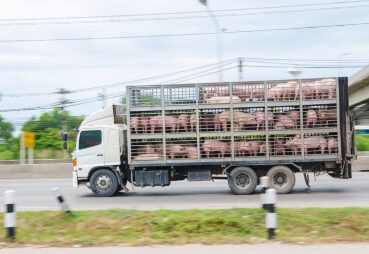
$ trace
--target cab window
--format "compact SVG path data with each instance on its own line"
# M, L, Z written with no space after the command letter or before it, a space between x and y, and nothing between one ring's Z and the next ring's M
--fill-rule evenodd
M99 130L92 130L90 131L83 131L80 133L79 142L79 150L80 150L96 146L101 144L102 138L102 132Z

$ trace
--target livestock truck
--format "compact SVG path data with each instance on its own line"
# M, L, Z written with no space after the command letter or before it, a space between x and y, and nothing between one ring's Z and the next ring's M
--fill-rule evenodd
M211 181L215 179L226 179L233 194L252 194L259 183L260 176L268 176L272 187L280 193L289 193L295 185L295 173L302 172L309 188L309 171L317 175L326 173L335 178L347 179L352 177L350 164L355 157L353 122L348 107L347 77L295 80L282 80L171 85L133 86L126 87L126 105L113 105L92 114L81 123L77 137L75 150L73 154L73 186L77 187L85 182L96 196L110 196L122 190L128 191L127 182L136 187L157 186L169 186L172 181Z

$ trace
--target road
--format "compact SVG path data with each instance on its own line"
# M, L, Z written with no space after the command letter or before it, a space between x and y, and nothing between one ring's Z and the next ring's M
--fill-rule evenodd
M179 209L202 208L219 208L260 207L258 189L254 195L240 196L230 194L226 180L218 180L214 182L173 182L171 186L162 188L156 187L136 188L127 194L123 192L116 196L107 198L96 198L87 187L83 186L78 189L72 188L70 179L0 179L0 192L10 189L17 191L17 210L51 210L58 209L56 201L51 191L52 187L60 187L72 210L121 208L130 209ZM348 180L334 179L326 175L318 176L316 183L311 175L312 192L307 192L302 175L297 174L297 182L294 191L290 194L278 196L277 207L339 207L350 206L369 207L369 173L354 173L353 178ZM3 203L3 195L0 195L0 203Z
M198 245L172 246L157 246L135 247L110 247L88 248L36 248L18 248L0 249L0 254L18 254L22 253L33 254L62 254L66 253L73 254L98 254L102 253L117 254L123 253L130 254L170 254L175 253L180 254L184 253L199 254L218 254L231 253L266 254L274 253L272 254L332 254L330 253L341 254L351 253L360 254L368 254L369 243L341 244L327 244L305 245L295 245L279 244L274 244L237 245L214 245L210 246Z

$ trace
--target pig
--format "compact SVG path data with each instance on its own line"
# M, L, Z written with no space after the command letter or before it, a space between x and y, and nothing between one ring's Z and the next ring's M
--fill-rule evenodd
M283 91L284 87L284 84L277 84L269 89L267 93L267 98L268 100L272 100L277 101L275 100L280 100L280 98L282 98Z
M160 115L156 115L158 116L152 116L149 121L149 122L151 129L151 133L155 133L157 127L161 127L163 126L162 121L162 116ZM168 126L173 134L176 130L176 125L177 127L176 121L176 117L172 116L164 116L166 128Z
M130 124L132 131L136 134L138 134L140 125L140 122L139 117L134 116L136 117L131 117L130 120Z
M249 144L249 151L248 151L251 156L257 156L260 150L260 147L261 143L257 141L250 141Z
M317 118L320 124L324 124L324 123L328 126L331 121L337 121L337 110L335 109L329 109L325 110L318 110L317 114Z
M185 114L181 114L181 116L180 114L176 120L177 130L178 133L182 127L185 132L189 131L188 130L188 126L190 122L190 115Z
M177 122L177 118L174 116L165 116L165 123L166 127L170 128L170 129L173 134L176 130Z
M219 118L220 114L215 114L214 117L213 121L214 123L214 130L217 131L221 131L221 124L219 120Z
M291 111L289 112L288 112L287 116L291 119L294 124L294 127L292 128L297 128L298 126L298 124L300 120L300 113L297 111Z
M195 132L196 131L197 119L196 114L191 114L190 119L191 132Z
M293 155L298 155L299 152L301 148L301 142L300 135L296 135L294 138L290 138L290 139L286 141L285 146L289 149L291 150Z
M155 146L151 144L148 144L144 146L139 149L141 154L152 154L156 153L156 149Z
M234 130L237 131L242 131L245 125L256 125L255 115L248 113L247 113L236 111L233 112L233 116ZM224 124L223 127L224 129Z
M154 149L155 153L162 155L163 153L163 144L161 143L156 144L154 145Z
M306 83L302 84L302 89L303 99L314 99L315 95L315 87L313 82L308 82L310 83Z
M234 151L237 156L245 156L249 149L250 145L249 141L237 141L239 142L235 142L235 144Z
M313 128L314 128L317 121L317 114L315 110L308 110L306 113L306 127L307 129L310 125L311 124Z
M274 129L278 130L285 129L285 128L282 122L276 122L274 125Z
M283 140L284 139L277 139L274 146L274 155L281 155L279 154L285 155L285 144Z
M140 120L140 125L143 132L143 133L147 133L148 131L149 126L149 122L150 118L148 117L141 117Z
M142 161L147 161L154 160L152 161L162 160L162 157L159 155L154 153L152 154L141 154L134 157L133 160Z
M206 103L209 104L228 104L232 102L233 103L241 103L241 101L239 97L237 96L232 96L232 100L230 96L215 96L217 97L212 97L208 99L206 99Z
M222 141L216 140L206 140L202 145L203 150L207 158L209 158L211 152L215 152L218 153L218 157L224 157L226 153L229 149L229 147L228 143Z
M167 155L168 155L170 159L175 159L176 157L185 155L185 149L182 145L174 144L168 144L167 147Z
M258 156L259 153L265 154L266 150L265 142L254 140L256 141L240 141L235 143L235 154L241 156L245 156L249 155L254 156Z
M257 131L258 129L259 131L260 127L265 127L265 112L263 111L259 111L254 113L255 117L256 124L257 126ZM274 116L273 112L267 112L268 118L268 125L269 127L273 126L274 120Z
M298 94L296 94L296 90L298 86L298 83L295 81L291 81L285 84L278 84L274 86L268 90L268 94L267 99L270 100L278 100L282 99L283 100L287 100L296 99Z
M304 138L304 153L307 154L307 150L310 149L316 149L320 148L321 154L324 154L324 152L327 147L327 141L324 137L320 136L312 136ZM299 150L301 149L301 140L300 135L297 135L293 138L289 139L286 143L286 147L287 147L292 150L294 155L297 155Z
M327 141L324 137L320 136L309 136L311 137L306 137L304 140L304 148L305 154L307 153L307 149L314 149L319 148L321 152L321 154L324 154L324 152L327 147Z
M338 150L338 143L337 138L331 137L330 136L327 140L327 145L329 154L333 153L331 152L336 153Z
M290 81L284 86L283 93L283 100L296 100L298 99L299 91L299 86L298 82L294 81Z
M149 124L151 128L151 133L155 133L157 127L162 127L162 116L160 115L156 115L158 116L154 116L150 117L149 122Z
M266 143L265 142L261 142L259 148L259 154L261 155L265 155L266 153Z
M198 158L197 153L197 148L194 146L185 146L184 149L185 156L190 159L196 159Z
M336 92L336 81L333 79L322 79L324 80L314 82L314 90L316 99L327 98L331 99L334 98L335 98Z
M292 120L288 115L278 115L277 117L276 130L277 128L286 129L290 129L295 127L295 123Z
M227 125L230 119L230 111L224 111L222 112L216 116L217 122L218 123L213 122L217 125L217 128L218 126L220 131L222 126L223 131L227 131Z

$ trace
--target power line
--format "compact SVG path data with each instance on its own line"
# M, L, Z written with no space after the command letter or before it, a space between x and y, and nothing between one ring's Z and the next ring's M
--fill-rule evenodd
M287 66L294 65L300 65L305 64L305 66L301 66L307 68L306 62L319 63L360 63L368 63L369 59L348 59L344 60L328 59L301 59L279 58L271 58L249 57L242 57L243 61L248 62L258 62L263 63L282 64ZM116 87L120 86L155 80L177 75L188 72L200 70L205 68L210 67L217 65L217 62L212 64L208 64L170 73L154 76L128 81L119 82L106 85L103 85L80 89L68 90L68 94L87 92ZM61 94L57 91L53 92L24 93L3 94L2 97L16 97L33 96L56 95ZM341 66L343 65L335 66L324 66L320 65L315 68L358 68L363 66ZM223 64L230 64L238 60L234 58L224 61L223 60ZM247 67L269 67L267 66L263 66L247 65ZM54 104L50 105L53 107L60 106L60 104ZM277 61L283 61L281 62L275 62Z
M195 74L184 76L177 79L168 80L164 82L159 84L154 84L156 85L171 84L175 84L186 81L196 78L202 77L214 74L218 72L218 70L211 72L207 71L203 71ZM93 102L99 101L102 99L98 96L94 97L90 97L82 99L75 101L71 101L64 105L64 107L70 107L77 106ZM59 104L55 104L52 106L39 106L35 107L23 108L8 109L0 110L0 112L26 111L46 109L50 109L61 106ZM363 66L302 66L302 68L358 68ZM242 65L246 67L261 68L285 68L285 66L261 65ZM110 99L125 96L125 92L119 93L106 96L106 99ZM222 68L222 71L238 68L238 64L227 68Z
M28 26L51 25L58 25L85 24L108 23L134 22L151 21L181 20L192 19L197 19L208 18L208 15L203 15L199 16L181 16L159 17L144 18L126 19L99 20L60 21L44 22L33 22L11 23L0 23L0 26ZM351 6L347 6L329 7L324 8L304 9L287 10L279 11L262 12L246 13L232 13L213 15L216 17L233 17L246 16L265 15L282 14L291 13L314 12L318 11L339 10L345 9L360 8L369 7L369 5L355 5Z
M73 41L96 40L102 40L125 39L129 39L152 38L157 38L185 36L195 36L214 35L216 32L200 32L196 33L188 33L166 34L139 35L127 36L121 36L99 37L90 37L68 38L41 39L18 39L4 40L0 40L0 43L31 42L45 42L68 41ZM321 25L313 26L291 27L274 28L258 29L246 30L226 31L222 33L226 34L248 33L263 32L284 31L295 30L316 29L321 28L344 27L354 26L369 25L369 22L362 22L358 23L347 23L343 24Z
M170 12L152 13L130 14L105 15L85 16L60 17L54 17L32 18L18 18L0 19L0 22L5 21L17 21L36 20L40 21L45 20L58 20L63 19L67 20L72 19L81 19L104 18L128 17L145 16L171 15L195 14L196 13L206 13L206 11L184 11L180 12ZM213 12L225 12L240 11L255 10L272 9L289 8L304 7L313 6L332 5L343 4L368 2L369 0L357 0L353 1L342 1L308 4L284 5L255 7L245 8L226 9L220 10L213 10Z
M214 63L212 64L208 64L182 70L165 74L154 76L128 81L112 83L107 85L97 86L86 88L72 90L68 90L69 94L76 93L94 91L98 89L111 88L121 86L125 84L129 84L136 83L153 80L172 76L184 73L198 70L217 65L219 63ZM58 93L56 90L55 92L33 93L22 93L4 94L1 96L6 97L16 97L31 96L52 95L57 95ZM232 59L226 60L221 63L228 63L236 61L235 57Z
M47 109L51 109L56 107L60 107L62 105L59 103L55 104L49 105L30 107L5 109L0 109L0 112L5 112L24 111L30 111ZM65 104L63 104L64 107L68 107L77 106L101 100L100 96L96 96L91 98L91 97L78 100L73 102L71 101ZM111 95L107 95L105 99L110 99L120 97L125 95L124 91L123 93L119 93ZM204 71L196 73L195 76L191 78L201 77L197 74L202 74L202 76L210 75L218 72L216 71L208 73L204 73ZM224 68L221 70L226 70L237 67L235 66L228 68ZM164 84L170 81L165 81L165 82L161 84ZM186 78L190 77L188 76L183 76ZM181 80L181 76L177 81ZM212 68L216 70L217 67Z

